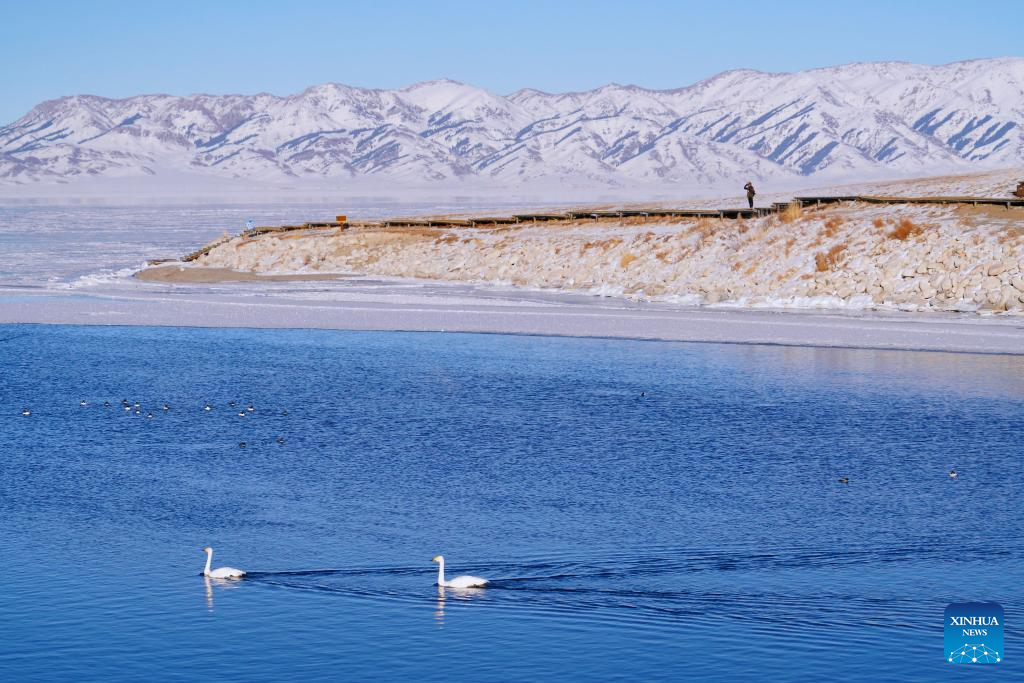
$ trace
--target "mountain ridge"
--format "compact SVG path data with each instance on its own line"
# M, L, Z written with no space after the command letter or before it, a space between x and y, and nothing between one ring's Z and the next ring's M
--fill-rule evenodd
M375 186L488 184L498 187L553 184L613 188L662 185L708 187L749 179L797 182L805 178L854 179L982 170L1024 164L1024 58L1005 57L927 66L901 62L862 62L789 73L768 73L746 68L726 71L681 88L661 90L612 83L590 90L556 94L524 87L505 96L445 77L390 90L324 83L290 95L147 94L118 99L84 94L46 100L13 123L0 127L0 185L23 186L82 183L98 179L195 177L199 181Z

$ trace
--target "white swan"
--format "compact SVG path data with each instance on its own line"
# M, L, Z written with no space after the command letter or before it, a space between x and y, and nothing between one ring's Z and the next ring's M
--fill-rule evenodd
M442 586L456 588L464 588L483 587L488 584L488 580L483 578L465 575L456 577L450 580L446 581L444 577L445 560L441 554L431 559L439 564L437 585Z
M213 549L209 546L202 549L207 555L206 565L203 572L203 576L221 579L233 579L245 577L246 572L239 569L228 567L223 567L211 570L211 566Z

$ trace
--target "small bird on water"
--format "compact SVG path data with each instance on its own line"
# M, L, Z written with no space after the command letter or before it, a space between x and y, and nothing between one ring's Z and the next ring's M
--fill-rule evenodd
M81 407L85 407L88 405L86 401L85 400L81 400L79 404Z
M839 478L839 483L846 484L850 483L849 482L849 477L844 476L844 477Z
M949 475L948 475L950 479L955 480L958 478L958 474L955 469L952 469L949 473Z
M27 408L24 408L21 414L24 416L29 416L31 415L31 411Z
M244 417L245 415L246 417L248 413L244 411L240 411L238 414L238 415Z
M276 441L277 441L278 444L283 444L285 443L285 439L282 437L278 437Z
M164 404L163 405L163 409L164 411L168 411L170 410L170 406L166 403Z
M208 412L212 409L210 405L209 404L205 404L203 408L203 410Z
M239 448L242 449L246 448L246 443L244 442L239 442Z

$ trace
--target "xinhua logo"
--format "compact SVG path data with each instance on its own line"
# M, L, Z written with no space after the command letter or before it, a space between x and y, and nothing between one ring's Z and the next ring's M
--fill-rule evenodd
M946 660L953 663L978 664L992 664L1001 662L1004 655L1004 611L998 603L950 603L945 610L944 643Z

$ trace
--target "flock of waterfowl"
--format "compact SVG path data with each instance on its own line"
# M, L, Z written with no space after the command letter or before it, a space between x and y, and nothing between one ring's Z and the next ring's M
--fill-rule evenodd
M438 564L437 586L456 588L479 588L488 585L488 580L480 577L464 575L445 580L445 561L443 555L438 555L431 559ZM216 579L240 579L246 576L246 571L228 566L212 569L213 548L208 546L202 549L207 556L203 576ZM125 398L120 403L124 412L140 416L144 414L147 419L155 418L154 412L144 408L140 402L132 402ZM257 409L252 403L240 408L237 401L229 401L226 406L233 410L237 408L237 416L243 418L253 415ZM167 413L172 410L170 404L162 403L156 411ZM200 411L210 414L214 408L210 403L204 403ZM24 407L21 414L29 418L32 414L30 407ZM78 402L80 407L85 408L91 404L84 399ZM112 409L113 405L108 401L103 401L102 408ZM276 443L284 444L286 439L277 436ZM285 409L280 412L281 416L289 416L289 411ZM246 442L239 442L239 448L246 448Z
M132 412L136 415L142 415L142 405L138 402L131 403L126 399L122 399L121 404L125 412ZM255 406L250 403L244 409L238 410L238 417L244 417L249 416L255 412ZM955 468L949 471L948 476L950 480L958 480L958 474ZM849 476L843 476L838 479L839 484L850 484ZM204 403L203 412L211 412L214 408L208 403ZM32 415L31 410L25 406L21 414L27 417ZM169 403L162 403L162 411L167 412L171 410ZM228 401L228 407L234 409L237 405L237 401ZM277 437L276 443L284 445L286 439L282 437ZM80 407L86 407L90 404L84 399L79 402ZM244 450L248 444L243 441L238 444L239 448ZM145 416L149 419L154 418L154 413L150 411ZM281 416L288 416L290 412L286 409L281 412ZM110 401L104 401L103 407L110 408ZM443 556L440 561L440 568L443 575ZM638 396L643 399L647 393L642 391Z
M126 398L121 400L120 405L126 413L142 416L145 410L145 419L154 419L156 415L151 409L145 409L139 401L131 402ZM243 408L237 410L238 417L247 417L253 415L256 411L255 406L251 402ZM165 402L155 411L167 413L172 410L171 405ZM33 413L29 407L24 407L21 412L21 416L30 417ZM204 403L202 411L208 413L213 412L213 406L209 403ZM234 410L238 407L238 402L233 400L227 403L228 408ZM87 400L83 399L78 402L80 407L85 408L91 405ZM113 404L109 401L104 401L101 406L106 409L113 409ZM276 438L276 444L285 444L285 439L280 436ZM239 442L238 447L244 450L247 446L247 442ZM285 408L280 414L285 417L289 415L289 411Z
M448 580L445 579L445 560L442 555L438 555L431 559L438 564L438 573L436 585L444 587L459 588L481 588L487 586L489 581L483 578L469 575L461 575ZM246 577L246 571L228 566L211 569L213 551L212 547L208 546L201 550L207 555L203 576L218 579L240 579Z
M438 564L437 586L457 588L478 588L488 585L488 579L467 575L458 576L449 580L445 580L445 559L441 554L431 559ZM207 555L203 576L219 579L240 579L246 575L246 571L230 567L211 568L213 549L208 546L202 549ZM143 408L139 402L131 402L122 398L121 405L125 412L141 415ZM257 408L251 403L236 413L240 417L246 417L253 414ZM958 480L958 474L955 469L951 469L948 474L949 480ZM201 407L203 412L210 412L214 409L208 402ZM837 480L842 484L849 484L850 480L848 476L843 476ZM31 409L24 407L21 414L27 417L32 415ZM168 403L163 403L161 409L164 413L172 409ZM229 401L227 405L233 409L237 407L237 401ZM84 399L79 402L80 407L86 407L90 404ZM148 410L145 416L149 419L154 419L154 413ZM109 401L104 401L103 407L108 409L112 407ZM278 437L276 443L285 444L284 437ZM288 416L290 412L286 409L281 412L281 416ZM239 442L239 448L246 449L246 442ZM646 392L641 392L640 396L644 397Z

